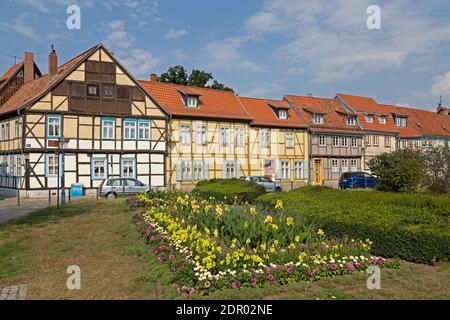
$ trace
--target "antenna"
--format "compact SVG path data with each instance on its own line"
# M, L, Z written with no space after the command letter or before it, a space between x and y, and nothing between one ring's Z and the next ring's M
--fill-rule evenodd
M13 58L14 60L14 65L18 64L17 63L17 59L18 57L16 56L4 53L0 53L0 55L7 56L5 57Z

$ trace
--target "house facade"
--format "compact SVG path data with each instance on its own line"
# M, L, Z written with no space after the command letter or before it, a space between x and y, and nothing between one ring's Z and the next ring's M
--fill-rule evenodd
M337 187L339 179L343 173L351 171L361 171L362 165L362 142L363 134L357 120L357 114L345 107L336 99L319 98L308 96L298 96L288 95L284 98L294 109L298 115L307 125L309 129L309 180L311 184Z
M83 183L87 193L94 192L105 178L136 178L145 183L161 187L165 186L165 164L167 128L167 115L153 99L103 45L97 45L60 66L54 49L49 56L49 73L25 83L7 102L0 106L1 130L2 187L15 189L26 196L47 196L49 192L55 192L58 186L68 188L74 183ZM14 185L6 182L8 178L17 181ZM9 124L9 138L5 135Z

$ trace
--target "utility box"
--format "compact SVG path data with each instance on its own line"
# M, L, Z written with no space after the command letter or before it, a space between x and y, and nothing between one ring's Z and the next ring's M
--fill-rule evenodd
M70 194L71 198L78 198L83 196L84 190L84 185L80 183L74 183L76 184L72 184L70 190Z

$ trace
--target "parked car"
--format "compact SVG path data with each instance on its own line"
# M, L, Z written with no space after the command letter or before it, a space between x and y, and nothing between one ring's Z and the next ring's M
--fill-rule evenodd
M248 176L244 178L247 181L252 181L260 185L264 186L267 192L280 192L282 191L282 187L280 185L268 178L263 176Z
M367 173L363 172L349 172L342 174L342 175L339 181L339 186L341 189L352 188L373 188L379 183L379 179Z
M151 186L147 185L136 179L130 178L115 178L113 179L107 179L103 180L100 186L100 195L107 198L115 198L119 196L129 196L138 194L144 192L148 192L154 189Z

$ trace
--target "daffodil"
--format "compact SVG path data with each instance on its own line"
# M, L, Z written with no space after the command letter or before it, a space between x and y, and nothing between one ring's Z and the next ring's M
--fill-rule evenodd
M286 220L287 220L286 223L288 226L292 225L294 223L294 219L293 218L289 216Z
M277 200L275 207L275 209L283 209L283 201L281 200Z
M323 230L321 229L320 228L317 232L317 235L322 236L326 235L325 234Z
M268 215L267 215L264 221L264 223L268 224L272 224L273 220L272 216Z

